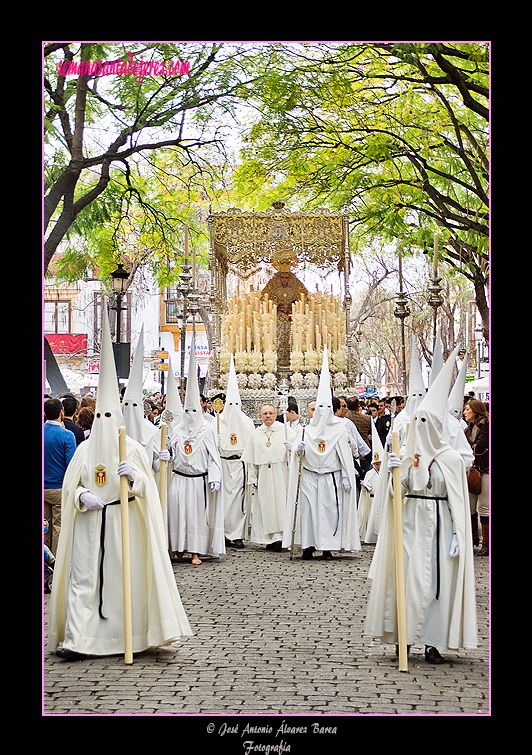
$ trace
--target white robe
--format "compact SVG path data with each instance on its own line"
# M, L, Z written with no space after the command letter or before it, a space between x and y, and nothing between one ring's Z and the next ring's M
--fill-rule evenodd
M358 521L354 464L345 426L339 422L340 431L337 427L334 442L328 442L323 452L311 448L309 444L315 442L305 439L306 446L301 459L301 476L294 537L294 544L300 545L302 549L313 547L317 550L336 551L356 551L361 549ZM298 447L303 431L302 427L297 434L293 446L290 471L290 477L283 542L283 547L291 548L294 519L296 512L296 498L298 494L299 466L300 459L298 451ZM342 478L348 478L351 485L351 491L343 491Z
M223 477L224 519L225 537L229 540L245 539L246 534L247 510L249 489L247 484L246 465L242 460L242 453L255 429L253 420L238 409L230 407L228 412L225 408L219 417L220 423L219 446Z
M219 556L225 553L225 546L223 516L223 491L212 492L210 482L222 482L222 469L214 431L210 422L203 421L190 445L184 443L178 427L172 435L172 448L171 477L168 495L168 520L170 547L171 551Z
M89 510L78 500L82 492L89 490L109 503L116 496L117 484L110 480L114 492L108 500L104 487L95 489L94 478L95 470L88 468L88 442L80 444L66 472L63 488L62 528L57 552L50 611L49 648L53 653L62 642L64 649L91 655L123 654L125 647L124 639L121 505L108 505L106 509L101 613L107 618L100 617L100 570L101 556L100 541L103 510ZM136 441L127 437L127 459L134 467L136 475L128 495L136 497L129 504L132 603L133 653L170 643L183 636L191 636L192 632L180 598L168 553L159 496L145 450ZM109 468L106 475L118 478L116 472Z
M286 513L286 500L288 480L288 463L290 455L285 446L285 442L294 442L294 431L282 423L275 421L269 428L263 423L251 436L241 457L247 463L247 482L249 486L257 485L251 497L251 541L260 544L268 544L282 540ZM267 446L268 439L271 445Z
M368 543L372 543L376 542L376 535L368 530L368 526L370 518L374 495L374 486L378 479L379 474L374 467L366 473L361 489L358 502L358 508L359 530L361 540Z
M477 635L473 551L471 543L471 528L464 463L460 455L451 448L447 448L436 456L431 468L431 488L409 494L409 475L412 465L403 463L402 472L403 494L428 496L432 498L405 498L403 512L403 538L406 608L407 644L431 645L441 650L477 647ZM375 637L386 643L397 643L393 500L389 486L387 499L383 507L381 525L369 574L372 582L365 628L365 634ZM459 555L452 559L449 554L453 533L457 535ZM436 496L447 497L447 500L432 500Z

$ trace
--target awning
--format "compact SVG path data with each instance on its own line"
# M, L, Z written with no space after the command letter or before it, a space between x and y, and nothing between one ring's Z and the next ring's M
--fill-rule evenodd
M489 386L489 377L484 377L471 382L466 382L465 387L465 392L472 391L479 394L488 393L490 389Z

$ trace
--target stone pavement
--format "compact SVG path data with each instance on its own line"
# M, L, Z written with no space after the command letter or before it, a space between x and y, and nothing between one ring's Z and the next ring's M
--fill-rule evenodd
M362 634L369 588L367 575L374 547L366 544L358 554L335 554L333 561L290 559L288 552L275 553L248 543L244 550L228 549L227 555L219 559L205 559L201 566L192 566L189 559L173 564L180 595L195 635L172 645L135 655L133 665L125 665L122 656L94 658L68 663L45 651L43 670L43 715L180 715L190 717L203 731L253 742L260 740L249 736L248 716L253 726L264 725L274 716L269 742L280 747L262 751L281 752L291 745L289 733L277 732L285 716L287 725L309 728L314 721L325 727L339 720L344 733L352 715L490 715L489 636L489 559L475 556L479 642L477 650L445 654L448 662L437 667L425 663L422 646L411 648L408 672L399 672L393 645L383 645ZM44 641L48 624L49 595L44 595ZM236 726L238 733L230 733L229 726ZM328 744L326 732L321 746Z

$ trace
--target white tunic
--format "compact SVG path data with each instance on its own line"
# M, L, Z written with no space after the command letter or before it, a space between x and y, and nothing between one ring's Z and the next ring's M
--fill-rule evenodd
M360 538L365 542L371 543L376 541L376 537L373 533L368 531L368 527L374 495L374 486L378 478L378 474L377 469L373 468L365 474L358 501L358 514Z
M48 648L54 652L62 642L65 649L89 655L103 655L123 653L125 649L124 639L121 506L112 502L118 487L112 478L119 476L110 466L105 472L114 492L109 498L105 493L106 484L100 489L94 487L95 469L88 469L88 441L79 445L65 476L63 490L63 519L54 575ZM127 437L127 458L135 468L135 479L128 496L135 498L129 504L132 602L133 652L170 643L183 636L191 636L192 632L180 599L167 549L160 501L146 453L136 441ZM87 510L78 497L88 489L110 504L103 510ZM104 510L105 515L104 550L100 547Z
M459 453L449 448L438 455L431 467L430 487L411 494L408 481L409 467L402 469L403 494L409 496L404 499L403 520L403 535L407 636L407 644L431 645L441 650L476 647L476 616L473 554L464 465ZM389 643L397 643L396 617L393 500L390 494L383 508L381 525L370 572L373 581L369 599L365 633ZM453 558L449 555L453 533L458 537L459 555Z
M297 449L303 430L299 430L293 445L286 519L284 530L283 547L291 547L294 517L296 521L294 544L300 545L302 549L313 547L318 550L335 551L355 551L361 549L359 533L354 467L346 430L344 425L339 423L340 429L333 442L327 442L322 451L312 447L307 441L301 460L301 476L297 509L296 513L296 499L298 495L299 467L300 458ZM342 483L343 478L348 478L351 486L350 491L344 491Z
M168 499L168 520L170 547L172 551L218 556L225 553L225 547L223 517L223 491L212 492L210 482L222 483L222 471L214 433L210 423L204 422L195 439L189 443L183 443L177 430L172 436L172 468Z
M247 503L248 491L246 465L242 460L242 453L248 441L255 429L253 421L237 408L228 406L220 415L219 447L221 460L223 479L224 518L225 537L229 540L245 539L245 531L247 519Z

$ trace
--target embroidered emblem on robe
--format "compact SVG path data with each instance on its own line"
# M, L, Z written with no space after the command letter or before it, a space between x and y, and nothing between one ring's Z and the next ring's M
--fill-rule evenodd
M374 463L379 462L380 460L379 453L377 452L374 453L374 457L373 459Z
M419 466L419 458L420 458L419 454L415 454L413 460L413 466L414 468L418 468Z
M188 441L184 446L184 450L187 455L191 453L192 451L192 447L190 443Z
M95 481L98 486L103 486L106 482L106 467L103 465L97 465L95 469Z
M237 443L237 438L236 434L232 433L230 437L230 442L232 445L236 445Z
M318 440L318 449L320 453L323 453L325 450L326 445L324 440L320 440L319 442Z

